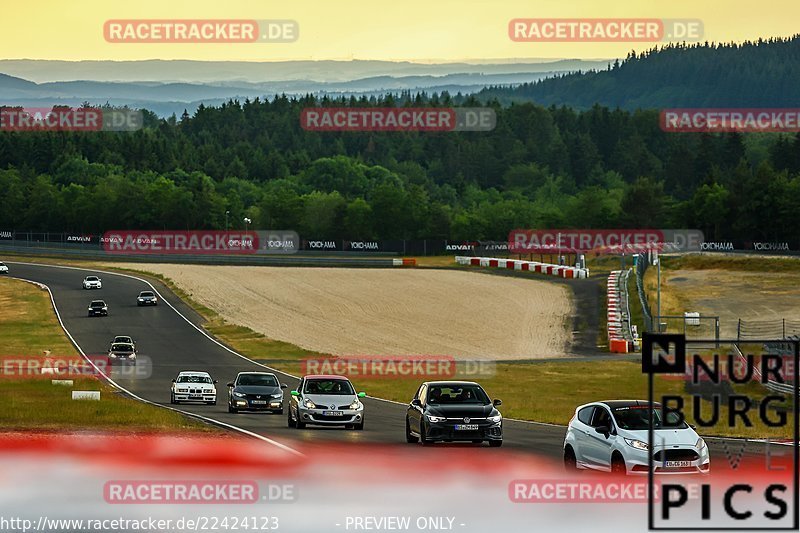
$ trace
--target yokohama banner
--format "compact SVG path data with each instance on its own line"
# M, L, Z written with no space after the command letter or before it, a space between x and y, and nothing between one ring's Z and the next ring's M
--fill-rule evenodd
M105 252L123 254L245 254L283 254L297 252L299 239L295 232L287 231L113 231L104 233L100 241Z
M667 252L694 251L699 250L704 241L702 232L695 230L618 229L612 230L567 229L555 230L514 230L510 232L508 240L508 252L513 253L579 253L590 252L612 254L627 253L634 254L649 250Z

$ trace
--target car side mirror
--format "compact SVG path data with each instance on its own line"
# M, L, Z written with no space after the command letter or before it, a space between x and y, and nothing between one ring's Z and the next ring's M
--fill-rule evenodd
M172 383L176 383L176 379L172 379L171 381Z
M214 379L216 380L213 380L213 383L216 384L218 383L218 380Z
M607 439L610 434L610 430L609 427L605 426L598 426L595 431L606 436Z
M421 405L421 403L419 399L418 398L413 398L410 404L413 406L418 407L422 406Z
M234 383L232 382L228 382L227 385L227 387L234 387Z
M295 397L299 397L300 395L298 391L296 390L292 390L291 393L291 395Z
M360 398L362 398L366 397L366 393L364 392L360 392L356 395Z
M282 389L284 389L288 388L288 385L284 383L280 385L281 390Z
M502 405L502 400L498 399L494 399L493 402L493 406L497 407L498 406Z

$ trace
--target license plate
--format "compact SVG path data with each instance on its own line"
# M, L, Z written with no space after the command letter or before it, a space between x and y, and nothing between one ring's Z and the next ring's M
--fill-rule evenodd
M343 412L339 411L323 411L323 415L326 416L335 416L333 417L339 416L343 416L344 414Z
M670 468L690 467L691 465L691 461L666 461L665 466L665 467Z
M255 405L265 405L267 402L264 400L252 400L251 403Z
M474 431L478 430L478 425L476 424L461 424L455 426L455 430L460 431Z
M192 398L202 398L202 395L200 394L190 394L189 397Z

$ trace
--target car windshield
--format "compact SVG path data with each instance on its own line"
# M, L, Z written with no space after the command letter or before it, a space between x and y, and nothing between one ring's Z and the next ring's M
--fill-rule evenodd
M93 301L91 304L92 307L102 307L105 305L103 301Z
M330 395L354 395L354 389L349 381L340 379L315 379L306 381L304 392L311 394Z
M90 276L85 279L88 281L97 281L98 279L98 278L94 276Z
M612 410L615 421L618 427L625 430L647 430L649 426L650 413L653 412L653 419L654 429L684 429L688 427L685 422L679 423L679 418L677 414L671 412L667 414L666 425L663 422L660 408L652 409L649 406L644 405L640 406L633 406L617 407Z
M491 403L485 391L478 385L437 385L431 386L428 396L428 403L433 404L464 404L487 405Z
M130 337L124 336L116 336L114 342L125 343L132 343L132 341Z
M273 387L277 387L278 385L277 379L271 375L247 374L243 374L238 377L237 384L239 386L254 386Z
M178 377L177 382L180 383L208 383L208 384L212 383L211 378L207 376L193 375L184 375Z
M139 294L141 295L139 296L144 297L150 297L154 296L154 293L150 292L143 292Z
M129 344L126 344L121 343L117 344L113 344L111 348L112 351L119 352L129 352L133 351L133 347Z

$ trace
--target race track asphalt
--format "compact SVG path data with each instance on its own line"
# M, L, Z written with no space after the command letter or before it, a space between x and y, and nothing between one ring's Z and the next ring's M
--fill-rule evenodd
M152 375L144 380L131 370L113 369L111 376L114 381L132 393L149 401L199 415L261 435L302 452L303 442L335 441L356 443L363 442L412 446L405 443L404 428L406 406L372 398L365 399L365 429L361 431L310 427L301 430L288 428L286 416L261 413L245 413L233 414L227 412L227 382L233 380L239 371L266 370L263 366L237 355L211 339L191 322L196 321L187 306L171 293L159 289L160 305L151 307L137 307L136 297L140 291L152 289L145 281L109 272L7 262L12 269L11 276L41 283L49 287L64 326L85 354L106 354L110 342L115 335L130 335L136 341L139 354L152 359ZM506 420L504 424L504 447L556 459L561 458L565 427ZM170 381L182 370L208 371L218 382L218 402L215 406L185 404L170 406ZM86 308L92 299L103 299L109 306L109 317L87 317ZM97 274L102 278L103 288L99 290L83 290L81 281L88 274ZM276 371L281 381L289 385L287 392L297 385L297 379Z
M265 437L279 445L302 453L305 443L327 442L393 444L405 446L404 426L406 406L374 398L365 398L365 427L363 431L310 427L301 430L288 428L286 416L263 413L227 413L227 382L233 380L238 372L252 370L272 370L235 353L209 337L198 325L201 321L188 306L168 290L156 288L160 297L159 306L137 307L136 297L140 291L155 288L142 279L110 272L6 261L12 270L10 276L48 285L63 325L85 354L105 355L114 335L130 335L135 339L140 356L148 356L152 362L152 374L144 379L129 370L113 369L111 376L118 385L145 400L197 415ZM561 461L565 427L505 419L504 424L504 448L557 461ZM174 407L169 403L171 380L182 370L208 371L218 382L218 405L183 404ZM745 456L764 456L763 443L741 441L732 448L728 439L707 439L712 456L724 461L726 455L737 455L742 448ZM109 306L109 317L87 317L87 306L92 299L103 299ZM97 274L104 280L101 290L83 290L81 281L88 274ZM286 393L297 385L297 378L275 371L279 378L289 386Z

